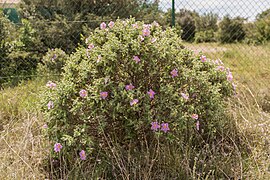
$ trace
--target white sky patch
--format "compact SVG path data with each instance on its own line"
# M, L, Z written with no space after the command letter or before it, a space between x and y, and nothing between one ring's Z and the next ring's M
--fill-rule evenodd
M181 9L195 10L197 12L201 14L206 13L212 12L217 14L221 17L226 15L228 14L232 17L240 16L246 18L250 20L254 20L257 14L268 9L270 9L270 0L175 0L175 7L177 12ZM160 0L160 7L161 9L166 11L167 9L171 8L172 0Z

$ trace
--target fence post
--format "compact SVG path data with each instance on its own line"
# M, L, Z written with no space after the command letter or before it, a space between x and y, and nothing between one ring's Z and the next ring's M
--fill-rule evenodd
M175 2L176 1L172 0L172 15L171 13L172 19L172 27L175 27Z

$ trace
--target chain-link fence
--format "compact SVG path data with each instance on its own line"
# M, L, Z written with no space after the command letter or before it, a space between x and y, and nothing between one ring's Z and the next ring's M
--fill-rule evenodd
M49 75L40 72L37 68L47 63L42 59L54 59L55 51L47 53L48 49L60 48L67 54L72 53L78 45L83 43L82 36L86 37L90 31L99 26L100 22L107 22L120 18L125 18L134 17L138 20L142 20L147 23L156 21L164 27L173 26L178 30L185 46L193 50L197 53L201 51L210 59L221 59L229 66L234 73L237 80L241 83L247 84L254 89L259 89L263 91L269 87L270 77L270 55L269 51L270 29L270 0L245 1L221 0L147 0L102 0L98 1L90 0L78 0L68 1L60 0L48 1L42 0L36 1L16 0L2 0L0 3L3 13L7 17L1 16L0 33L1 33L0 76L1 87L5 84L16 84L22 79Z

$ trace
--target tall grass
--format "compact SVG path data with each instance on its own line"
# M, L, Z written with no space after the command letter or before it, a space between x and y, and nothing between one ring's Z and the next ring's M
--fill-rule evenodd
M72 172L66 172L67 176L61 178L78 178L81 173L81 179L86 179L90 177L97 179L99 174L102 179L109 179L105 175L107 171L111 171L111 178L114 170L122 173L121 179L214 179L218 178L231 179L270 179L270 152L269 148L270 138L270 106L268 106L270 94L269 84L270 80L270 62L269 45L261 46L251 46L239 44L221 45L213 44L186 44L186 46L195 50L201 49L209 58L214 59L218 58L222 59L227 66L231 68L238 83L237 90L238 94L228 101L228 113L230 122L225 128L218 141L212 144L204 143L204 145L199 147L182 146L175 146L169 143L165 146L144 144L146 154L137 153L138 156L131 156L129 152L119 148L117 144L111 144L111 149L107 151L108 157L113 157L111 162L103 162L98 160L95 167L89 167L86 172L80 172L80 166L84 166L84 164L76 164ZM50 177L50 172L42 168L47 164L50 149L48 141L44 135L43 130L44 120L38 109L39 93L47 81L34 80L33 81L25 82L14 88L6 88L0 92L0 145L1 149L0 154L0 179L44 179ZM170 168L164 169L164 164L169 165ZM175 175L168 178L168 173ZM105 167L102 163L108 164Z
M37 108L40 87L44 85L42 81L34 81L32 82L26 82L15 88L8 88L1 91L0 100L0 125L1 129L0 144L1 149L0 152L0 179L44 179L44 175L40 166L45 156L48 152L46 147L48 143L42 134L43 119Z

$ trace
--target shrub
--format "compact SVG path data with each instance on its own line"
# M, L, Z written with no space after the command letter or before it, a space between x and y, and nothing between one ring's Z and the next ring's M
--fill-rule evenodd
M225 69L221 61L211 61L200 55L194 55L192 51L188 50L183 47L180 39L173 29L168 28L164 31L157 23L145 24L129 19L125 21L118 20L108 24L102 23L100 28L95 30L86 40L86 47L81 47L68 58L61 81L57 83L49 82L44 92L41 105L48 122L48 134L52 144L52 150L54 161L65 162L66 168L71 169L72 164L79 163L85 174L88 168L92 171L92 177L100 177L115 178L129 174L135 176L138 169L151 171L159 163L167 178L173 176L169 170L170 163L164 162L166 158L159 162L154 161L156 156L165 157L166 153L158 155L154 149L161 147L167 148L169 144L178 149L184 149L184 145L199 146L201 142L212 142L219 137L219 132L223 131L226 123L224 116L224 100L233 93L231 72ZM180 164L175 173L178 177L180 171L184 171ZM86 154L86 163L80 163L79 156L83 160ZM159 177L157 172L152 174L154 179Z
M47 76L54 75L60 75L63 71L63 69L62 69L65 64L66 60L68 56L63 50L57 48L55 49L48 50L48 51L43 57L41 61L38 66L38 73L41 75L49 75Z
M38 41L35 37L33 28L30 25L25 19L20 26L12 24L11 22L4 17L0 17L0 26L3 28L0 28L1 40L0 38L1 43L0 58L1 62L0 71L0 86L5 86L16 85L22 80L28 79L36 73L36 69L39 57L41 56L37 53L39 45Z
M219 39L221 43L229 43L238 42L244 40L246 33L245 35L244 26L244 19L239 17L237 17L232 19L230 18L231 17L225 16L221 22L219 24L218 39Z
M209 42L214 42L216 41L215 36L215 32L212 30L209 30L205 31L201 31L196 33L195 36L195 41L196 43Z

